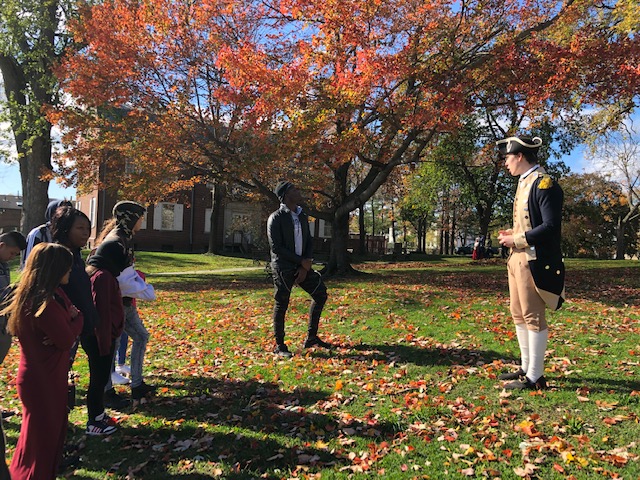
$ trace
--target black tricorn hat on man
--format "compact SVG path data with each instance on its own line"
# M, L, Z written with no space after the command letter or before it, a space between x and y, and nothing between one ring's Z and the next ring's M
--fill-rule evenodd
M497 141L496 144L498 146L499 154L503 157L509 154L523 153L528 158L532 157L537 159L537 154L539 149L543 143L541 137L524 137L513 136Z

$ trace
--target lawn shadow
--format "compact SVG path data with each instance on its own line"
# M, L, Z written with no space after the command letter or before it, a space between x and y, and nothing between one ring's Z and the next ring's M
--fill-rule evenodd
M222 477L220 478L281 478L273 472L278 469L283 471L294 470L299 464L306 464L311 469L321 469L328 464L341 464L346 460L338 454L308 445L293 444L284 438L280 442L277 438L236 432L212 431L205 426L183 423L178 429L150 424L140 424L129 426L125 423L119 425L118 431L106 439L101 437L87 437L85 446L81 453L82 461L75 471L67 471L63 477L70 479L96 478L95 471L107 471L109 477L167 479L175 478L186 479Z
M325 358L348 358L362 361L381 360L398 363L409 363L418 366L450 366L454 365L479 366L499 360L504 363L511 363L520 360L492 350L477 350L465 348L447 347L443 346L434 348L397 344L358 344L350 346L346 346L342 349L330 352L318 351L309 354L315 356ZM348 352L352 350L356 352Z
M365 423L356 419L344 420L334 418L330 412L335 401L332 393L298 386L292 392L283 392L276 383L248 380L228 380L209 377L185 377L168 375L163 378L172 395L160 394L149 402L137 406L132 411L141 411L146 415L174 422L185 419L215 426L251 431L261 435L280 435L299 439L307 442L324 441L344 435L371 438L391 438L399 431L396 423L369 421Z
M553 383L559 389L573 391L583 387L587 387L591 393L615 393L621 395L629 395L633 392L640 392L640 380L635 380L631 379L627 381L609 378L597 377L583 377L573 374L571 376L554 379Z
M610 306L621 308L628 307L629 305L636 306L640 305L640 278L637 267L626 267L624 268L600 268L596 270L584 269L568 269L566 276L566 288L569 293L569 300L573 298L591 301L597 301Z

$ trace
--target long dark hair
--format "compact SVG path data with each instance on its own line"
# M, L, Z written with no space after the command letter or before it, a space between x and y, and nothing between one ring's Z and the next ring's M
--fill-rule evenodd
M73 260L73 255L67 247L59 244L43 242L35 246L28 257L18 285L7 301L8 304L0 313L8 317L8 331L16 336L24 327L23 308L27 312L32 313L34 318L40 317L53 297L54 292L59 285L62 278L71 268Z
M76 219L79 218L85 219L90 225L91 223L87 215L72 206L62 206L57 208L51 219L51 231L53 240L66 246L69 246L69 233Z

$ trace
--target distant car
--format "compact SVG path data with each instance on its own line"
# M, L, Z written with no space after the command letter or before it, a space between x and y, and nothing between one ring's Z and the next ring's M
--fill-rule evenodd
M453 252L458 255L471 255L473 252L473 247L475 246L471 243L466 245L458 247ZM495 247L485 247L485 256L490 257L499 253L499 250Z
M458 247L455 249L454 253L458 255L471 255L473 251L473 247L474 247L473 243L471 243L466 245Z

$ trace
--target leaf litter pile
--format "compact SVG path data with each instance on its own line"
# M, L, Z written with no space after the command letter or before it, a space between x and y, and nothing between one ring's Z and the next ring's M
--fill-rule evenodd
M86 360L81 349L73 369L79 373L78 405L70 414L69 442L80 446L82 462L62 475L67 478L159 479L166 478L357 478L376 475L394 478L626 478L640 478L640 384L638 379L640 356L640 280L633 262L621 262L619 267L568 268L568 301L561 311L549 314L550 338L545 365L549 391L506 392L497 375L517 368L519 353L509 313L505 268L501 262L456 265L413 262L398 264L375 263L358 266L366 275L328 280L329 298L320 326L320 337L336 346L335 350L303 349L309 298L299 290L293 294L285 326L292 360L273 356L271 328L272 287L258 276L219 276L157 281L158 301L139 304L140 314L151 333L145 366L146 382L160 386L156 397L111 414L118 420L118 431L108 438L84 437L86 410L83 399L88 381ZM3 407L17 413L4 423L11 457L19 431L21 406L14 387L19 350L15 344L1 369L5 390ZM127 387L117 387L121 394L128 395Z

